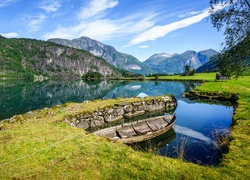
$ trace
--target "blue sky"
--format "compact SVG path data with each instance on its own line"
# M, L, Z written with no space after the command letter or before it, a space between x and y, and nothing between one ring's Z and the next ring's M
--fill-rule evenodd
M218 32L212 26L208 18L209 0L196 0L192 1L188 0L1 0L0 5L0 34L6 37L17 37L32 38L44 40L51 38L59 38L72 39L86 36L104 43L115 47L118 51L130 54L143 61L155 53L159 53L163 52L171 54L184 52L187 50L194 50L198 51L212 48L218 51L222 49L221 43L225 40L222 32ZM218 5L218 9L223 8Z

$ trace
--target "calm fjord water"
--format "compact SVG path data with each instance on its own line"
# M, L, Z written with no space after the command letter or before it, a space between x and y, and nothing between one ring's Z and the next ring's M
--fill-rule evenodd
M147 142L152 145L155 153L165 156L174 157L180 157L180 155L185 159L197 163L204 164L217 165L221 159L221 154L218 149L214 140L222 132L228 132L232 120L233 110L233 106L228 106L216 104L197 103L187 99L182 98L183 93L192 89L200 84L197 82L155 82L149 81L145 82L123 81L91 81L87 82L83 81L75 82L54 82L50 81L38 82L14 81L0 81L0 120L8 118L16 114L21 114L33 110L51 106L68 102L81 102L85 100L89 100L122 97L132 97L140 95L145 95L154 96L168 94L173 94L178 101L178 105L175 111L177 118L174 129L154 141Z

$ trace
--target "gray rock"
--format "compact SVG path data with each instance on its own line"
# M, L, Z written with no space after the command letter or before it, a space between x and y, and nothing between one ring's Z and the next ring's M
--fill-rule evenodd
M127 113L131 112L133 108L133 106L131 105L128 105L124 106L124 112Z
M124 114L124 109L121 107L115 107L114 110L114 114L115 116L119 116Z

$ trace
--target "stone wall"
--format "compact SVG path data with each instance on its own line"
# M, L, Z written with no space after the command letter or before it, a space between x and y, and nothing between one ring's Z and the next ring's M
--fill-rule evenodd
M106 107L97 110L92 113L85 112L67 116L65 119L65 123L66 122L72 126L75 126L80 128L87 129L94 128L100 126L105 125L105 123L112 123L122 121L125 119L123 118L129 118L144 114L145 113L164 109L169 107L173 107L177 106L177 102L175 98L171 96L166 96L162 97L158 97L154 99L143 99L140 101L131 102L129 103L125 102L121 102L117 104L115 104L111 107Z

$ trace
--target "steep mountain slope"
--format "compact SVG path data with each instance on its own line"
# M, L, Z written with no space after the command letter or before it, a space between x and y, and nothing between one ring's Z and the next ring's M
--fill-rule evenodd
M72 47L79 49L83 49L97 56L104 58L107 62L120 69L123 69L136 73L146 74L155 72L151 69L151 68L141 62L137 59L131 55L119 52L113 47L108 45L106 45L98 41L97 41L84 36L79 38L71 40L63 39L58 38L50 39L47 41L67 46Z
M209 58L215 55L219 53L218 52L212 49L207 49L209 50L205 50L198 52L198 58L201 63L202 64L203 64L209 61L211 59Z
M218 70L218 68L216 64L216 61L213 59L209 61L202 65L198 68L197 67L196 72L200 73L201 72L213 72Z
M33 77L33 75L42 75L48 77L57 77L61 78L70 77L79 78L88 72L96 72L100 73L103 77L112 76L116 77L120 76L120 72L109 64L103 59L95 56L86 51L72 48L64 46L49 42L29 39L9 39L0 37L0 66L1 72L0 77L10 76L24 76Z
M200 67L204 63L208 62L210 57L218 53L214 50L210 49L198 52L194 51L187 51L181 54L175 54L166 58L165 58L159 54L155 54L145 61L143 62L148 65L153 69L161 73L170 73L168 74L175 73L180 73L184 72L185 68L185 65L190 65L191 69Z

